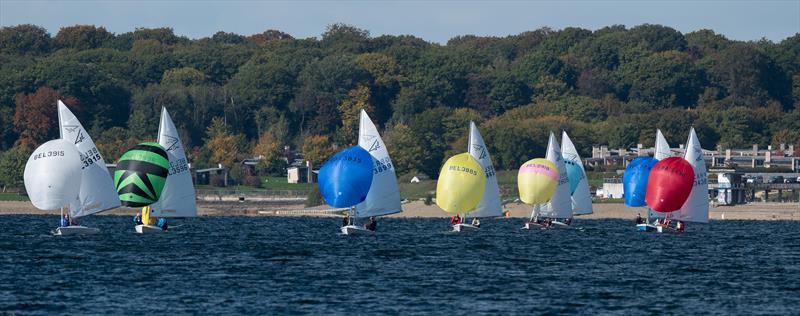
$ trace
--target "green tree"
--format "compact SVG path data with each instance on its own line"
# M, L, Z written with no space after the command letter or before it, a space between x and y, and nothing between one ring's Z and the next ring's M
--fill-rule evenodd
M32 151L28 146L16 146L11 149L0 153L0 184L5 192L6 187L23 187L23 174L26 163Z
M75 26L62 27L53 39L54 44L61 48L70 48L78 50L85 50L99 48L111 40L115 36L103 27L97 27L93 25L73 25Z
M191 67L184 67L180 68L170 69L165 71L161 80L161 84L176 84L186 86L200 84L204 83L206 76L201 72Z
M15 54L24 55L28 54L35 55L41 55L49 53L52 45L52 41L48 32L42 27L29 24L24 24L8 27L0 27L0 53Z

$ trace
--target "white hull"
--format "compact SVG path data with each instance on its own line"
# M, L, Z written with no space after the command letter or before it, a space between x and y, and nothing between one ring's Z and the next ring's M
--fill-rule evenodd
M460 224L453 225L453 232L463 232L476 231L480 228L479 227L468 224L462 224L464 223Z
M151 225L136 225L135 228L136 232L141 234L150 233L165 233L166 231L157 226Z
M571 228L570 225L567 224L559 221L553 221L552 223L552 227L554 228L558 228L567 229Z
M358 226L354 225L349 225L341 227L341 230L342 234L347 235L371 235L376 233L373 231L368 230L363 227Z
M95 234L99 233L99 229L95 228L91 228L83 226L68 226L66 227L58 227L53 231L53 235L59 236L74 235L86 235Z
M545 228L540 224L531 222L526 222L522 228L523 229L529 230L534 229L541 229Z

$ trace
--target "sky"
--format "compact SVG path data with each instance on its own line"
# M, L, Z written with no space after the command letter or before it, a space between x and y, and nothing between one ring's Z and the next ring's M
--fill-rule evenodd
M710 29L733 40L758 40L763 38L779 41L800 32L800 0L729 1L697 0L661 0L593 1L585 0L539 1L478 1L431 0L395 1L352 1L182 0L117 0L107 1L85 0L0 0L0 26L34 24L45 27L54 36L61 27L79 24L92 24L104 27L113 33L125 33L140 27L172 27L176 34L194 38L208 37L220 30L249 36L270 29L281 30L297 38L318 37L325 31L326 26L335 23L345 23L370 31L371 36L410 34L433 42L446 43L448 39L460 35L507 36L544 27L559 29L572 26L593 30L615 24L622 24L630 27L646 23L667 25L685 33L701 29Z

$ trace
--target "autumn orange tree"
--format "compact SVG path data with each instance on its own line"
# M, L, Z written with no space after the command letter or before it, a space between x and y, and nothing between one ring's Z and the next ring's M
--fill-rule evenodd
M212 121L211 125L206 129L207 138L205 146L210 152L210 159L212 163L219 163L231 170L235 170L234 165L237 161L241 161L246 155L247 151L247 144L243 135L230 133L222 117L215 117Z
M16 107L14 118L14 126L15 130L20 136L17 142L18 145L27 146L34 148L48 139L55 138L58 133L57 128L58 124L57 119L57 100L61 99L66 105L75 110L79 103L77 99L72 97L68 97L62 98L54 89L47 87L42 87L30 94L21 93L16 95L15 99Z
M306 137L303 144L303 153L305 159L312 162L315 166L319 166L332 155L334 154L336 150L329 137L325 135L312 135Z

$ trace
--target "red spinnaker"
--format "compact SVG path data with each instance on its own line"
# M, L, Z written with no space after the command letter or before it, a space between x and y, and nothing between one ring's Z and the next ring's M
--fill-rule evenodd
M672 212L681 208L691 192L694 180L694 171L691 165L684 159L680 157L671 157L662 160L655 164L650 173L648 179L645 200L648 206L654 210L660 212Z

